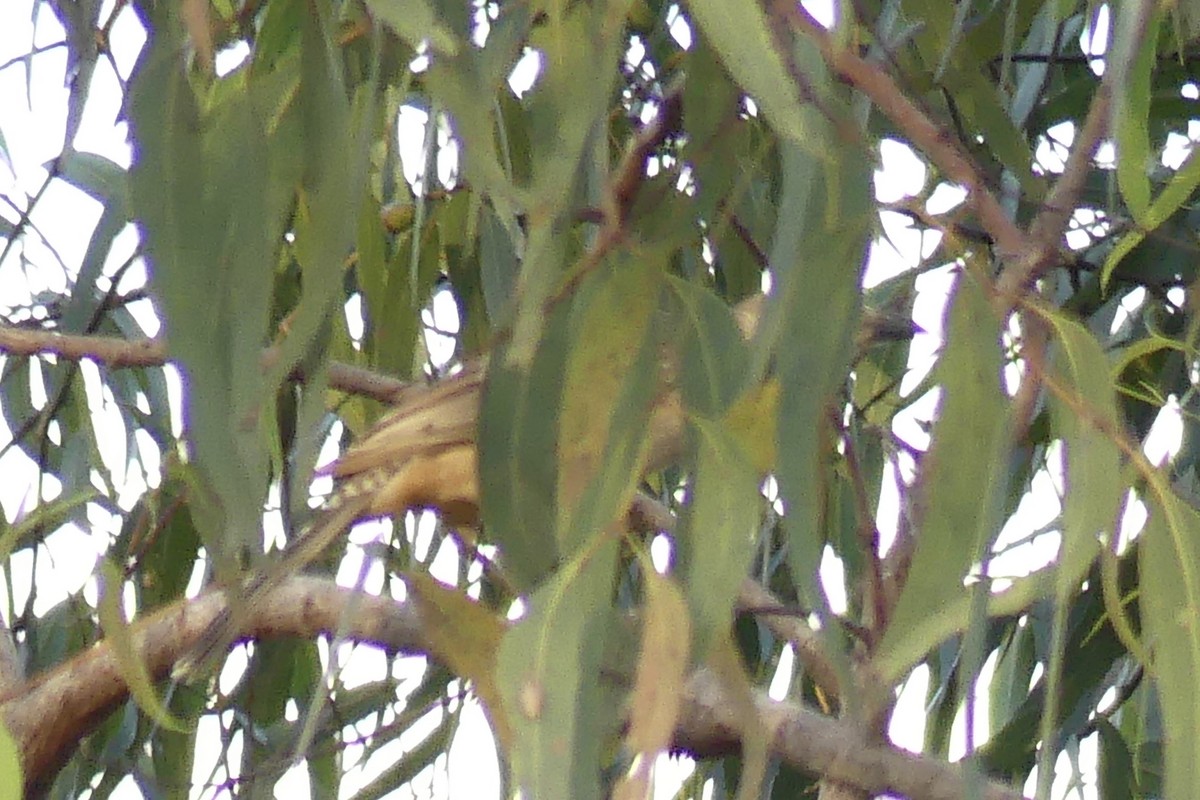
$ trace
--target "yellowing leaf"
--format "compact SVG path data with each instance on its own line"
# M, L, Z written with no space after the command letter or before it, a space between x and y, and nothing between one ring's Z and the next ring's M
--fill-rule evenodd
M495 677L496 654L506 627L496 615L459 591L446 586L425 574L413 572L403 576L411 594L411 599L421 615L423 627L429 639L431 653L458 675L473 682L475 691L486 707L490 721L504 747L511 745L511 732L504 714L500 694Z
M682 594L673 581L657 573L647 556L642 556L646 598L643 616L641 647L631 699L631 709L628 741L631 752L652 756L665 749L670 742L680 706L690 643L691 624L687 606Z
M19 747L1 720L0 722L0 800L19 800L22 796L23 775L20 760Z

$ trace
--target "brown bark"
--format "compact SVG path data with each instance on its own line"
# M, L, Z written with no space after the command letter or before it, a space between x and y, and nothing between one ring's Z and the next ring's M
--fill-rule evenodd
M918 800L951 800L966 796L967 778L958 766L867 741L850 725L786 702L772 701L760 692L755 703L763 724L772 732L773 754L796 768L823 775L868 793L894 792ZM19 746L29 795L47 789L56 772L97 722L129 698L113 650L103 641L80 656L0 698L0 712ZM241 636L264 638L291 636L311 638L348 624L345 637L396 652L429 655L433 646L428 624L414 604L361 595L318 577L293 577L275 588L244 619ZM152 675L162 678L169 674L177 658L191 651L219 615L227 611L225 594L215 590L193 600L181 601L131 626L136 649ZM739 721L723 685L711 672L701 670L689 679L673 745L699 758L737 752ZM985 782L981 796L986 800L1020 800L1022 793L997 783ZM353 615L344 614L349 602L355 603Z

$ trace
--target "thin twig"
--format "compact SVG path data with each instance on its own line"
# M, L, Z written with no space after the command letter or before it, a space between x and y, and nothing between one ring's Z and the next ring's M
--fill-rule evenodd
M170 362L167 345L163 339L127 339L116 337L60 334L52 331L34 331L0 324L0 354L25 357L52 355L74 361L89 359L110 369L164 366ZM329 383L332 388L351 394L367 397L386 403L393 402L411 384L361 367L335 362L329 367ZM273 347L264 350L262 360L264 367L269 367L279 355ZM304 375L298 372L292 376L302 380Z

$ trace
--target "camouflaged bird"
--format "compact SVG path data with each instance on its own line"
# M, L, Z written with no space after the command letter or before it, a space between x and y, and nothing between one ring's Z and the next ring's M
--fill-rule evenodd
M437 509L448 523L455 526L474 526L478 519L478 487L475 437L480 394L485 362L468 365L461 373L429 385L414 385L397 394L393 408L361 439L330 465L317 471L317 476L328 475L335 480L335 490L311 522L285 549L278 560L247 578L235 603L232 597L193 653L181 660L173 673L183 679L205 674L235 639L242 618L281 582L314 562L358 521L420 508Z
M476 437L486 358L466 365L462 372L432 384L411 386L399 393L392 408L361 440L353 444L340 458L316 474L333 476L336 490L309 526L285 548L280 559L246 580L238 603L229 602L193 656L183 660L174 672L183 677L197 673L197 666L207 666L235 640L241 618L278 584L315 561L357 521L422 508L434 509L453 527L476 527L479 519L479 482ZM674 382L675 358L669 353L664 355L658 392L647 434L650 438L647 469L656 470L678 458L686 419ZM878 341L910 338L916 329L908 316L865 310L856 345L860 352ZM748 298L733 309L742 336L750 338L760 317L764 295Z

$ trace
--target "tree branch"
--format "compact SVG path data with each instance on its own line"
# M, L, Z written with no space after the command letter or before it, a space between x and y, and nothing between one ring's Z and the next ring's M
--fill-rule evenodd
M961 766L867 741L852 724L813 712L793 703L771 700L762 693L756 693L756 705L763 725L772 732L771 752L790 766L873 794L896 793L912 800L960 800L965 797L978 797L984 800L1023 800L1021 791L983 777L973 782ZM676 746L701 759L735 751L739 727L735 703L730 702L720 681L708 670L700 670L689 679L674 741Z
M890 746L869 744L847 723L810 712L793 703L771 701L760 693L755 700L763 723L772 731L774 753L796 769L814 772L872 792L895 792L919 800L946 800L966 796L968 781L961 768L936 759L906 753ZM103 641L63 665L4 697L0 710L20 748L28 793L46 789L58 768L92 727L129 697L112 649ZM391 652L429 655L435 639L417 605L366 595L336 585L331 579L307 577L291 577L267 595L246 619L241 630L243 637L268 638L291 636L311 638L346 625L345 639L375 645ZM160 679L168 675L176 659L191 651L218 615L228 611L225 594L218 589L193 600L182 600L131 625L136 649L150 673ZM711 673L700 671L688 682L673 744L701 758L737 751L739 722L724 686ZM1000 784L984 781L981 796L989 800L1019 800L1021 794ZM352 601L354 614L344 614Z
M825 62L834 73L868 97L909 139L914 146L926 154L947 177L968 191L967 202L979 217L980 223L992 237L1001 253L1008 257L1025 253L1030 243L1026 234L1014 222L986 183L983 173L952 135L918 107L890 74L864 59L851 49L837 44L832 36L800 4L790 0L771 0L771 9L817 46Z
M170 362L166 342L161 339L130 339L91 335L68 335L50 331L25 329L0 324L0 353L13 356L53 355L73 361L90 359L110 369L163 366ZM387 403L395 402L410 384L363 368L334 361L329 368L330 387L352 394L368 397ZM263 350L262 363L265 369L278 359L278 349L273 347ZM292 376L303 381L304 375L297 372Z

